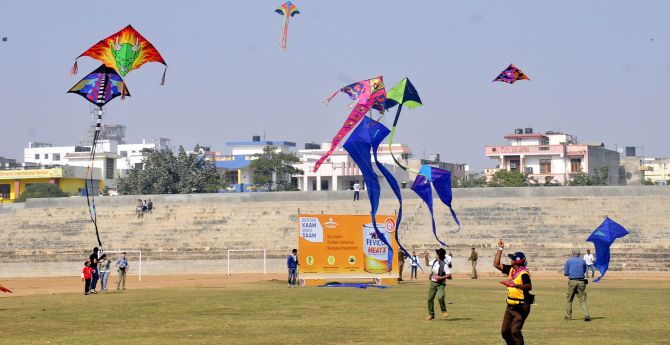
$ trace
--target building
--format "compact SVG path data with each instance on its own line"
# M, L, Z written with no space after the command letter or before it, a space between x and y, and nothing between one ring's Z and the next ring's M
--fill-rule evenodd
M312 172L316 161L330 149L330 143L324 143L320 145L314 144L306 144L305 149L299 151L300 163L294 164L294 167L301 169L305 174L292 176L298 181L298 187L301 191L344 190L350 189L357 180L363 185L363 176L354 161L344 149L335 150L327 160L322 164L317 172ZM390 151L387 145L380 146L378 152L378 159L387 169L393 173L397 180L402 186L406 186L409 180L408 174L394 163L391 153L405 165L411 155L410 147L400 144L393 144ZM378 176L382 176L380 172L377 172Z
M608 184L615 185L619 184L619 155L616 151L605 148L603 143L595 144L580 144L573 135L553 131L549 131L543 134L534 132L532 128L516 128L514 133L506 135L507 145L485 147L486 156L497 161L497 169L503 169L527 174L529 179L534 179L542 183L549 181L565 185L574 175L580 173L599 174L601 169L606 167L608 171ZM496 170L486 169L490 173Z
M0 156L0 169L7 169L16 168L18 165L15 159L6 158L2 156Z
M644 158L640 161L642 162L641 170L644 175L644 180L648 180L652 181L655 185L668 185L670 178L670 158Z
M250 167L251 161L257 158L254 156L263 152L266 147L274 147L274 151L278 153L292 153L291 149L297 145L294 142L261 140L260 136L253 136L251 141L236 141L226 142L225 145L231 148L231 154L225 154L218 152L214 152L214 163L218 170L223 171L228 182L234 187L236 191L245 191L245 186L252 185L254 181L253 171ZM278 181L284 181L291 178L278 176Z
M469 166L465 164L441 162L439 153L431 159L410 159L408 162L407 167L409 171L409 177L410 181L414 181L416 177L416 172L420 171L421 166L426 165L441 169L450 171L453 178L457 178L464 179L468 177L469 172Z
M86 175L87 169L83 167L69 166L60 167L37 169L0 170L0 203L11 203L21 195L30 184L41 183L49 183L57 185L62 191L74 195L80 195L85 194L86 184ZM101 189L105 187L101 177L101 172L99 168L92 168L93 180L92 186L89 187L89 193L93 193L98 194Z

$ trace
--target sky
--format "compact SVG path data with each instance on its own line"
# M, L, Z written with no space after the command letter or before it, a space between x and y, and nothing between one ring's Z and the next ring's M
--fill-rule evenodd
M88 57L79 58L79 75L68 75L75 58L93 44L130 24L155 45L169 66L164 87L159 85L164 66L151 62L124 77L133 97L111 101L105 109L105 123L127 125L127 143L159 137L171 138L171 144L192 147L197 143L226 153L225 141L251 140L252 135L264 135L267 140L294 141L301 149L305 142L329 142L347 117L349 99L341 94L328 105L322 101L341 86L382 74L388 89L407 75L418 90L425 106L402 112L394 141L410 146L418 159L438 152L444 161L470 164L475 170L496 165L484 156L484 145L505 144L503 137L517 127L532 127L537 131L558 130L573 134L583 143L604 143L608 148L636 146L648 157L669 157L668 138L670 99L670 0L546 1L397 1L393 0L343 1L294 1L301 13L290 21L287 53L280 52L281 17L274 12L281 1L163 1L111 2L17 1L4 3L0 12L0 36L9 37L0 47L0 156L21 160L29 141L49 142L58 145L76 145L92 121L87 101L66 91L100 63ZM532 79L511 85L491 82L511 62ZM390 126L395 112L385 115L383 121Z

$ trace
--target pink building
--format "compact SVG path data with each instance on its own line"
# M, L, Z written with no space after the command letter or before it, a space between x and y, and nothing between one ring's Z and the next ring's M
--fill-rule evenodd
M497 160L497 168L520 172L543 183L550 177L552 181L564 184L575 174L584 172L590 174L595 174L601 167L608 167L608 184L613 185L618 184L619 154L613 150L606 149L602 143L596 145L590 144L579 144L574 136L558 132L549 131L544 134L534 132L532 128L516 128L513 134L509 134L504 137L507 141L507 145L501 146L485 146L485 156Z

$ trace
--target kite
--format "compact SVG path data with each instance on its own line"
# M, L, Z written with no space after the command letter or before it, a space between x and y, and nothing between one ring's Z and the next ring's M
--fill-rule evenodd
M89 186L93 187L93 178L92 163L95 157L102 119L102 107L114 98L119 97L131 96L122 78L118 75L114 69L103 64L98 68L86 76L67 92L77 94L98 107L96 124L91 151L89 158L89 166L87 170L88 179L85 180L85 188L90 218L95 228L98 245L102 247L97 224L97 218L94 195L89 196Z
M452 207L451 172L447 170L441 169L427 165L423 165L420 170L411 188L426 204L431 214L432 225L433 233L437 241L442 245L447 246L447 244L440 240L437 235L433 207L433 199L431 185L433 186L440 200L450 209L452 216L460 231L460 222L457 217L455 212Z
M123 78L131 71L139 68L144 64L148 62L159 62L165 66L161 83L162 86L165 81L165 76L167 65L161 55L154 46L130 25L104 39L95 44L75 59L75 63L71 70L71 74L76 74L78 69L76 60L83 56L88 56L100 61L106 66L115 69Z
M119 96L123 98L130 95L124 81L116 72L113 68L108 67L103 64L98 68L86 76L67 92L80 95L90 102L99 107L101 107L113 99Z
M346 86L337 91L327 98L326 102L328 102L336 96L338 92L342 92L348 95L356 104L343 125L331 142L331 147L314 165L313 172L317 171L321 165L334 151L347 134L361 121L371 109L375 109L383 115L386 94L383 82L383 76L357 82Z
M385 237L377 227L376 218L381 192L378 177L373 168L371 156L370 152L372 152L376 166L386 179L391 187L399 202L399 209L396 223L395 238L401 250L405 255L410 256L398 240L399 229L402 219L402 199L399 184L393 175L383 164L378 161L377 154L378 148L380 144L390 131L382 124L365 116L361 121L359 125L351 134L343 146L355 162L363 175L371 206L371 215L373 226L377 235L388 247L388 268L391 272L393 253L392 247Z
M300 13L296 6L290 1L287 1L274 11L283 16L282 33L280 42L281 50L286 51L288 32L288 27L290 18Z
M0 290L1 292L10 293L14 293L11 290L1 285L0 286Z
M596 250L596 260L594 264L597 267L601 274L594 282L600 281L608 269L610 258L610 247L616 239L626 236L628 232L624 227L607 217L596 230L588 237L586 241L593 242Z
M507 83L512 84L519 80L530 80L522 71L513 64L510 64L507 68L498 75L492 82L498 81Z
M404 78L387 93L384 107L386 111L398 104L398 107L388 141L389 150L394 161L399 167L406 171L408 169L400 163L393 155L392 150L392 144L396 128L402 108L406 106L410 109L416 108L422 106L421 100L417 91L408 78Z

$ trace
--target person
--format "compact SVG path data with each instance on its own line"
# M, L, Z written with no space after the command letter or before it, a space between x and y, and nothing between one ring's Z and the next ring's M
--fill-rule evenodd
M143 216L143 204L141 199L137 199L136 212L137 219L138 218L142 218Z
M508 279L500 282L507 287L507 306L503 318L501 330L502 337L508 345L518 344L524 344L524 339L522 333L522 329L531 309L531 305L534 301L534 296L529 293L532 289L531 277L526 265L526 258L524 252L517 252L513 254L507 254L511 261L511 265L505 265L500 262L502 253L504 248L504 243L501 239L497 245L497 251L493 262L493 266L504 274L508 274Z
M448 317L448 312L446 307L444 290L445 286L445 280L452 275L449 267L450 263L446 261L446 251L443 247L436 250L437 258L433 260L429 261L428 252L424 252L424 256L426 267L430 267L428 302L428 309L429 315L426 317L426 321L433 320L435 315L434 308L434 300L436 296L442 313L443 319Z
M297 278L297 270L299 265L297 255L297 249L292 249L292 253L288 257L287 261L288 275L288 288L295 287L295 286Z
M445 261L448 263L448 268L450 269L452 268L453 252L450 250L448 253ZM450 274L447 279L451 280L452 278L452 276Z
M587 303L586 285L588 281L585 277L587 264L585 260L580 257L579 251L573 249L572 256L565 262L564 269L564 275L568 277L567 302L565 320L571 320L572 316L572 304L575 294L577 295L584 313L584 321L590 321Z
M117 261L116 265L118 268L119 280L117 286L117 290L126 290L125 286L126 274L129 268L128 260L126 258L126 253L122 251L121 255Z
M585 254L583 258L587 266L586 265L587 270L586 277L584 278L588 278L588 271L591 271L591 278L594 278L595 270L595 265L594 267L595 262L595 258L593 254L592 255L590 249L587 249L587 253Z
M147 203L147 205L149 213L152 213L153 205L153 203L151 199L149 199Z
M90 286L93 272L93 270L90 266L90 260L86 260L88 261L85 261L81 279L85 282L84 287L84 295L89 295Z
M472 267L471 279L477 279L477 273L476 268L478 257L478 253L476 252L474 247L472 247L471 255L470 256L468 260L469 261L471 261Z
M144 200L142 203L142 212L144 213L148 211L148 204L147 200Z
M411 261L411 279L417 279L418 262L418 258L415 251L413 251L410 259Z
M356 201L360 199L360 189L361 187L358 181L355 181L354 185L353 183L354 197L354 201Z
M98 263L98 271L100 276L101 286L101 291L107 291L107 286L108 278L110 270L110 265L111 263L106 254L102 254Z
M398 250L398 260L399 276L398 281L403 281L402 276L404 268L405 261L406 255L400 250Z
M94 294L97 293L95 289L99 278L98 263L99 258L98 255L99 250L98 246L93 248L93 253L89 255L90 266L94 271L92 277L90 285L90 289L89 292Z

